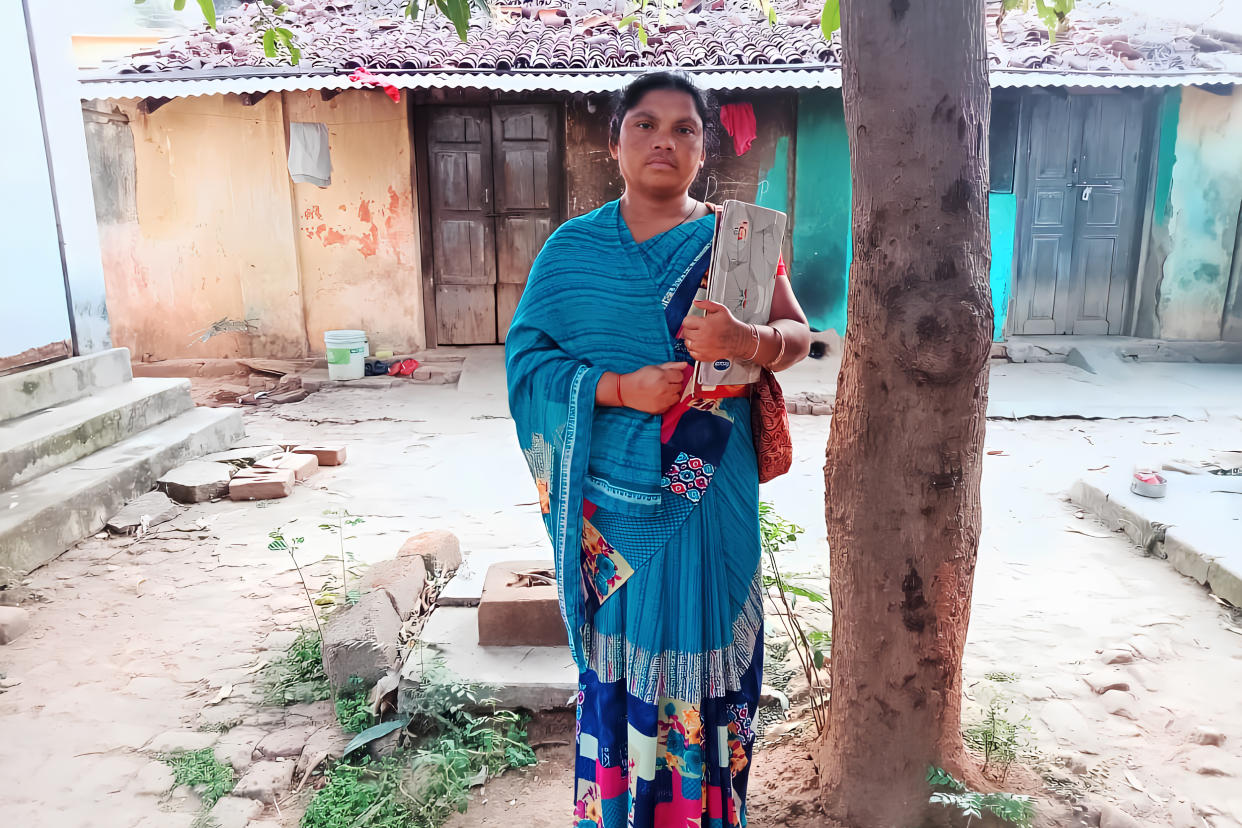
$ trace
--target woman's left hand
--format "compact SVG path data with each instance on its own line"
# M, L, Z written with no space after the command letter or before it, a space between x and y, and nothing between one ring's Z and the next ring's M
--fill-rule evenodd
M726 306L710 301L695 301L693 306L706 312L706 316L687 316L683 323L682 334L687 348L696 361L709 363L724 359L742 359L751 352L743 347L747 343L753 344L750 327L736 319Z

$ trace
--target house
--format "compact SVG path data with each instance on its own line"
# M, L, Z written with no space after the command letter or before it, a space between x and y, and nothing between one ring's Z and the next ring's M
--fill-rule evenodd
M816 329L844 329L850 246L848 142L842 108L839 40L825 41L813 15L784 7L774 26L744 3L658 13L653 3L641 33L622 24L623 9L573 0L537 0L474 18L466 44L439 15L410 21L390 2L289 3L302 62L265 58L252 5L221 19L218 31L196 30L84 76L81 83L113 338L142 358L268 356L293 358L322 350L324 330L364 328L374 351L502 342L531 263L552 228L619 195L621 184L606 150L609 95L647 67L683 66L725 103L754 113L755 140L722 134L721 149L698 183L698 197L749 199L790 212L789 258L795 287ZM1114 16L1083 3L1053 42L1035 18L1013 13L998 21L998 4L988 4L993 101L991 186L992 280L998 339L1011 335L1098 334L1193 340L1242 339L1238 244L1242 173L1234 148L1242 136L1242 37ZM324 187L289 177L290 133L325 124L332 180ZM397 102L369 79L401 92Z

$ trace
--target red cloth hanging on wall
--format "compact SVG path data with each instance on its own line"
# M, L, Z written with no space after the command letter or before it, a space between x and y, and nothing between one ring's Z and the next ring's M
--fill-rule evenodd
M726 131L733 139L736 156L740 156L745 154L750 148L757 136L757 124L752 104L747 102L725 104L721 110L721 121Z

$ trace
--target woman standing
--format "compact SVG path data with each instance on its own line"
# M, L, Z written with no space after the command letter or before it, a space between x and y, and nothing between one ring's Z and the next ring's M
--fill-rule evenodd
M622 198L557 229L536 260L505 345L510 404L554 548L561 608L579 672L575 828L657 828L744 825L746 788L761 678L763 652L757 469L752 439L748 385L716 390L711 400L694 396L693 361L748 360L779 371L804 358L811 335L782 267L769 325L746 326L720 305L698 300L714 234L714 208L688 195L707 158L712 118L705 96L680 72L642 75L621 95L611 124L610 149L626 185Z

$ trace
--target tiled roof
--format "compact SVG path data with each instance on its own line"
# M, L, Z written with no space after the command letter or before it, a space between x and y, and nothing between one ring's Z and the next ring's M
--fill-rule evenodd
M647 14L645 44L633 28L619 28L621 2L601 11L600 0L531 0L521 5L495 5L492 16L475 16L467 43L462 44L448 20L434 13L416 21L403 17L395 0L289 0L286 21L303 51L300 65L265 57L260 39L259 12L250 4L221 19L217 31L201 29L160 42L159 47L108 66L103 75L140 80L192 75L226 77L253 72L288 75L347 73L360 66L385 74L408 72L489 72L520 73L589 71L614 72L643 67L822 69L840 66L839 33L827 42L820 33L818 18L801 0L780 0L778 22L770 25L751 0L684 0L690 10L660 16L654 11ZM1033 14L1012 13L997 25L997 3L989 3L989 53L992 72L1156 74L1242 72L1242 38L1215 38L1171 24L1110 15L1082 1L1054 43Z

